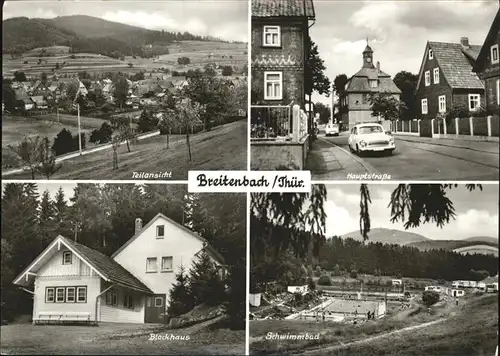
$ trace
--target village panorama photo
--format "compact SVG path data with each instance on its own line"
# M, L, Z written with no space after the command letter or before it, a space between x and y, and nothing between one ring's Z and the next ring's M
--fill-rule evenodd
M135 1L6 1L3 7L2 30L2 173L3 179L70 179L130 180L137 179L186 180L188 170L247 170L248 42L248 3L244 1L165 1L157 2Z
M498 204L499 184L375 184L338 184L314 185L310 193L282 193L251 194L250 209L250 234L249 349L251 355L286 355L399 356L498 355L498 286Z
M468 181L472 180L495 181L499 180L500 42L500 25L499 4L498 0L458 1L349 1L293 0L251 0L251 142L251 168L255 170L310 170L314 181L375 179L432 181L451 180Z
M246 289L246 220L247 212L246 193L189 194L186 185L162 184L120 184L2 183L1 294L1 354L123 355L127 354L146 355L172 354L177 355L232 355L245 353Z

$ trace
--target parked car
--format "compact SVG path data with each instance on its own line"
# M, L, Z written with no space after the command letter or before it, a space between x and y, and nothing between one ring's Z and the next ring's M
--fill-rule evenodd
M363 124L359 124L354 126L351 130L348 142L351 152L361 153L370 151L375 152L385 152L392 154L395 148L396 148L394 138L390 131L385 131L382 125L375 123L367 123Z
M325 136L338 136L339 134L339 125L337 124L327 124L325 128Z

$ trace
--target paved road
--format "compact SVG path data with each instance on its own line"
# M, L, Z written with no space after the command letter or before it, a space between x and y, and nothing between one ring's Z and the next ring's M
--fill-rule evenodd
M499 142L469 142L461 140L429 139L416 137L396 136L396 149L392 155L376 154L368 154L360 156L352 155L352 159L362 163L357 173L363 170L368 173L383 174L388 174L392 180L490 180L498 181L499 177ZM322 133L318 138L318 146L321 146L321 154L324 158L336 149L344 156L348 150L348 137L345 133L337 137L325 137ZM312 179L340 179L338 168L333 174L328 174L329 169L323 169L322 173L312 171ZM343 169L343 175L347 177L348 169ZM325 158L326 166L329 160Z

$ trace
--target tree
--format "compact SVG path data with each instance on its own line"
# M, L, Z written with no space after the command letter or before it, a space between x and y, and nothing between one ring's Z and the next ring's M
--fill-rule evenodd
M8 111L13 111L16 105L16 95L10 83L6 82L2 82L2 101L5 105L5 109Z
M314 104L314 110L315 114L319 112L319 121L324 124L329 122L331 117L331 107L327 106L320 102L318 102Z
M205 112L205 107L198 102L194 101L189 98L177 98L177 104L174 109L170 109L164 114L173 117L179 125L185 129L186 138L186 142L188 149L188 153L189 161L192 161L192 157L190 141L190 134L189 132L193 125L201 123L200 117Z
M75 100L76 100L76 96L78 92L78 86L74 83L72 82L68 84L66 88L66 95L67 97L70 101Z
M50 198L49 191L45 190L42 195L42 198L40 202L40 210L38 222L39 230L41 241L43 245L47 246L50 242L55 236L56 227L54 218L55 212L53 203Z
M111 125L113 132L117 133L118 136L122 141L125 140L128 152L131 152L130 143L135 137L135 133L133 129L129 120L121 118L113 118L111 121Z
M182 90L180 96L188 98L192 101L198 102L200 105L204 106L200 117L206 130L210 130L211 126L211 121L228 112L228 108L231 89L231 83L227 80L216 77L204 76L196 76L189 79L187 85Z
M329 276L327 275L322 275L318 280L318 285L324 285L328 286L331 285L331 280Z
M395 76L393 81L397 87L401 90L401 95L400 99L404 104L404 108L402 111L401 118L405 120L411 120L416 118L418 114L415 98L415 93L417 89L418 75L405 71L399 71Z
M35 179L35 175L38 170L40 162L40 147L42 140L40 136L25 136L22 141L15 146L9 146L10 149L15 153L17 158L23 166L23 169L30 171L31 175L31 179Z
M348 81L348 77L344 74L340 74L335 77L333 85L333 90L334 90L338 100L338 107L337 120L341 122L342 115L347 112L347 107L344 103L344 99L346 98L346 86Z
M15 71L14 74L14 81L20 82L24 82L28 80L27 79L25 73L20 71Z
M52 144L52 149L54 152L56 156L57 156L70 152L72 152L74 147L74 142L73 137L70 131L65 128L63 128L54 139L53 146Z
M159 120L155 117L151 111L147 109L143 109L140 116L139 120L137 124L137 130L142 133L149 132L155 130L158 126L158 122Z
M232 76L233 72L233 68L230 66L224 66L222 70L222 75L225 76Z
M220 304L224 301L224 285L216 267L210 256L203 251L196 261L194 261L189 273L189 284L193 298L194 305L199 305L203 303L212 306Z
M428 307L432 306L433 305L439 301L440 297L439 293L434 291L424 291L422 295L422 300L424 304Z
M311 97L313 92L316 92L321 95L329 96L330 94L331 82L325 74L326 68L324 64L324 60L320 58L318 47L309 36L306 46L307 46L307 53L306 67L304 85L305 94L309 96L308 102L311 103ZM309 117L309 132L313 132L313 121L311 117ZM311 139L310 143L312 143Z
M190 58L188 57L179 57L177 60L178 64L181 65L189 65L190 63Z
M393 94L386 92L378 92L376 93L371 93L368 98L369 104L370 102L372 112L372 116L377 117L384 120L392 121L396 120L400 118L405 108L404 104L395 98Z
M106 143L111 141L111 138L113 130L111 126L106 122L104 122L99 129L94 129L91 134L89 141L89 142L97 144L101 144Z
M47 80L48 80L47 75L47 73L43 72L42 72L40 76L40 79L43 84L46 84Z
M63 164L57 164L56 162L54 150L52 148L49 139L46 137L44 137L41 142L39 146L39 164L38 171L44 176L48 179L59 170L60 170Z
M121 109L125 103L127 99L129 87L129 85L126 77L122 75L116 77L114 81L114 96L115 98Z
M169 319L179 316L188 312L193 309L194 305L193 295L190 290L189 283L184 267L181 266L180 271L175 275L176 282L172 288L169 293L169 303L167 309L168 320Z
M111 141L113 152L112 164L113 170L117 170L118 168L118 156L117 151L122 141L121 135L117 132L113 132L112 136L111 137Z

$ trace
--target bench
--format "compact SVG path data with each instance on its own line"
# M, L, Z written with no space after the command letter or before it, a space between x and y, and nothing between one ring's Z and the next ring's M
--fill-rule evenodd
M90 316L90 312L39 312L38 317L35 321L36 324L65 323L84 323L91 324Z

